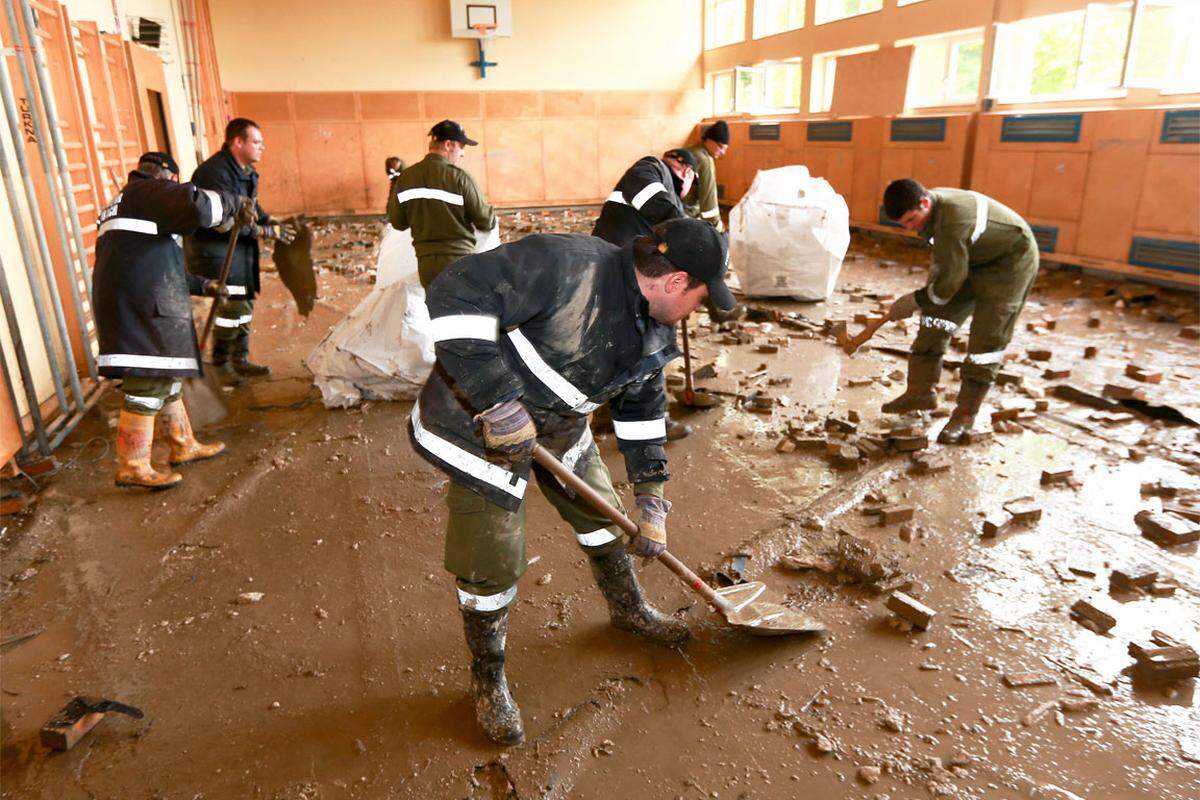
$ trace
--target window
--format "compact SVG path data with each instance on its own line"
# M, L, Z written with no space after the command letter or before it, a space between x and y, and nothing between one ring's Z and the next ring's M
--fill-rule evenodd
M711 49L743 41L745 37L745 0L705 0L705 48Z
M753 13L753 39L763 38L803 27L805 14L805 0L754 0Z
M1127 86L1160 88L1165 92L1200 91L1200 5L1191 0L1142 0L1138 7L1130 50L1126 79Z
M909 75L906 103L908 108L971 103L978 97L983 47L983 29L974 29L932 36L896 41L895 47L911 45L914 49Z
M874 51L880 49L877 44L837 51L833 51L814 55L813 59L809 110L813 113L829 112L832 103L836 71L836 62L839 57Z
M992 84L996 95L1007 100L1030 100L1103 95L1116 92L1120 86L1127 38L1132 18L1132 1L1116 3L1094 3L1081 10L1025 20L1012 24L998 26Z
M815 15L815 24L819 25L867 13L878 11L882 8L883 0L816 0Z
M897 5L902 7L903 6L909 5L920 2L923 2L923 0L898 0Z
M710 75L711 105L711 116L718 116L733 113L735 106L734 79L734 70L730 70Z

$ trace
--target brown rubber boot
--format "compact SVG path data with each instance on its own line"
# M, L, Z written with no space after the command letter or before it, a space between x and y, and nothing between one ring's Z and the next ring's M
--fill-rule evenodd
M935 389L940 378L942 361L941 356L910 355L908 363L908 377L905 392L894 399L882 405L881 412L892 414L902 414L911 411L937 409L938 401Z
M161 489L175 486L182 480L182 476L172 471L160 472L154 469L151 460L155 416L136 414L122 408L119 418L116 443L117 459L116 485Z
M964 442L967 436L973 429L976 417L992 384L967 379L962 381L956 406L949 420L938 436L938 442L944 444L959 444Z
M477 721L489 738L500 745L518 745L524 740L524 729L519 709L508 688L505 673L505 645L509 609L505 608L496 611L482 612L460 607L467 644L472 654L471 673Z
M612 623L616 627L639 635L661 644L678 645L690 638L691 632L685 624L664 614L648 604L634 572L632 559L624 549L618 548L607 553L589 558L593 575L608 604Z
M196 440L186 408L181 398L177 398L163 406L159 416L164 426L170 446L170 464L178 465L214 457L224 451L225 446L221 441L210 444L204 444Z
M679 422L668 418L666 422L666 437L668 441L675 441L688 437L693 431L692 426L686 423Z

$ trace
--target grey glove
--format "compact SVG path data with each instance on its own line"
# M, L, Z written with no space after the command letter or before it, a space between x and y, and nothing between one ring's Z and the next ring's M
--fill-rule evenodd
M482 425L482 433L489 459L504 466L512 466L529 461L531 459L537 435L537 429L527 410L519 400L513 399L498 404L474 417Z
M916 293L914 292L902 296L894 301L887 314L887 319L891 321L896 321L909 318L919 310L919 305L916 298Z
M254 227L256 222L256 209L254 200L246 196L239 197L239 204L234 216L235 221L242 229L250 229Z
M636 494L635 503L640 512L640 518L638 522L639 535L630 542L628 549L633 554L652 559L659 557L666 549L666 518L672 504L663 498L650 494Z

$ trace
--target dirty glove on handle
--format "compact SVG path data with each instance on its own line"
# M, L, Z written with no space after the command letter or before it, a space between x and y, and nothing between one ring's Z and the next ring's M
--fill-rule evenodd
M909 318L919 310L919 306L917 300L915 292L902 296L894 301L888 312L887 317L888 320L895 321Z
M633 554L652 559L661 555L666 550L666 518L672 504L661 497L650 494L636 494L635 503L641 514L638 523L639 535L633 539L628 548Z
M256 212L255 203L252 198L245 196L241 196L239 200L239 206L234 217L236 223L243 229L248 229L255 225L256 219Z
M481 424L485 445L490 454L495 454L501 461L513 464L530 461L537 436L537 429L527 410L519 400L512 399L497 404L476 416L475 420Z
M289 223L283 223L272 220L263 228L263 234L266 238L278 240L284 244L288 244L294 241L296 233Z
M203 292L204 296L218 299L224 301L229 300L230 296L228 288L216 280L210 279L205 279L203 285Z

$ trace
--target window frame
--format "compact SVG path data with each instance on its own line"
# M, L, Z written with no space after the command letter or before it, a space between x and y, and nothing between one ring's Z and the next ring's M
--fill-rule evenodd
M709 73L707 77L708 95L708 103L711 116L716 117L734 114L736 107L736 76L735 67ZM717 81L722 78L730 78L730 103L728 108L717 108Z
M905 109L928 108L961 105L969 105L978 102L983 87L983 69L981 64L977 87L973 95L960 95L952 94L952 88L958 61L958 47L964 44L978 42L982 50L985 45L985 27L977 27L895 40L892 47L914 46L914 52L908 77L905 104ZM917 65L916 48L922 44L943 41L947 44L942 76L942 92L939 103L913 103L912 92L914 87L913 70Z
M828 107L819 108L815 107L816 101L823 96L826 77L827 63L832 58L834 65L833 81L836 85L836 60L842 57L877 51L881 48L879 43L813 54L809 71L810 77L809 83L808 112L814 114L824 114L830 112L833 96L833 84L829 88L829 98L821 104ZM821 84L821 92L816 91L819 83Z
M1124 88L1147 89L1158 89L1161 95L1190 94L1200 93L1200 77L1195 77L1191 83L1164 81L1161 85L1149 80L1139 80L1133 77L1134 67L1137 63L1136 55L1139 29L1145 14L1150 6L1186 8L1182 2L1166 0L1141 0L1135 6L1128 46L1122 72L1124 80L1123 84ZM1178 47L1186 48L1188 43L1186 39L1176 36L1171 41L1172 54ZM1200 30L1193 30L1192 35L1200 36ZM1200 41L1193 46L1200 47ZM1192 12L1200 15L1200 10Z
M704 12L703 50L708 51L746 42L746 3L754 0L705 0ZM740 5L741 9L740 20L740 33L737 38L717 43L713 41L714 31L714 25L712 9L717 3L732 3Z
M752 40L759 40L805 28L805 21L807 14L809 0L798 0L801 4L800 13L800 19L797 25L776 31L768 32L761 32L759 28L759 14L760 4L765 0L752 0L753 4L753 16L751 24L751 36Z
M841 21L883 11L886 4L885 0L875 0L880 3L878 8L867 9L837 17L823 18L822 14L822 10L826 8L827 4L839 0L814 0L814 27L817 26L835 23Z

